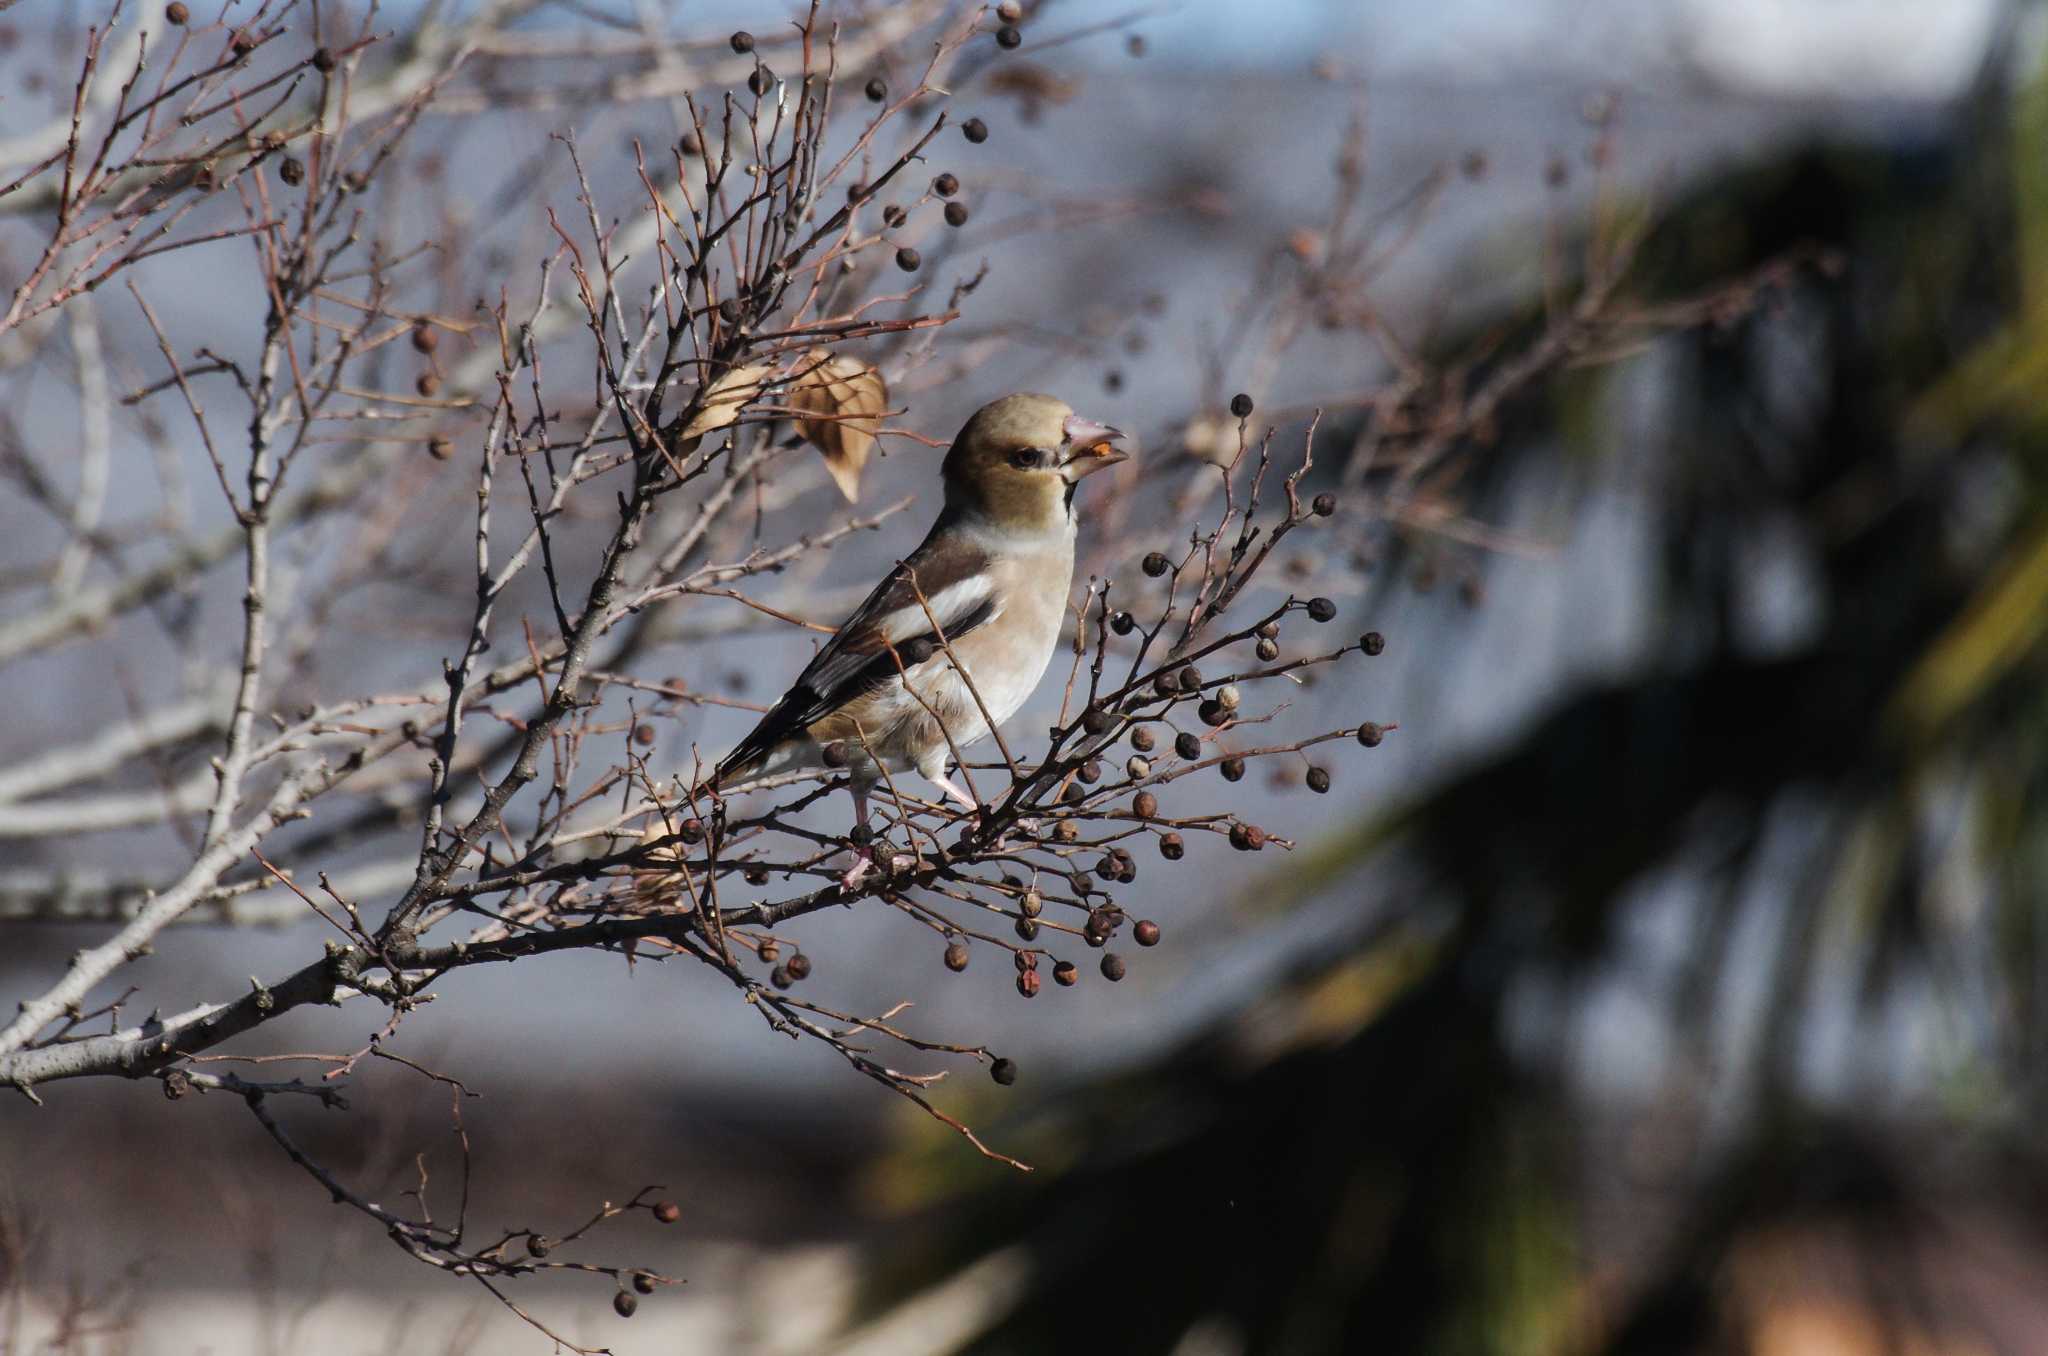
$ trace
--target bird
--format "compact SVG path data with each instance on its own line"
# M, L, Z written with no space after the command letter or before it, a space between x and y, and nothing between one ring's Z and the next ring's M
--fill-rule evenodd
M946 775L946 763L1014 715L1037 687L1057 645L1071 590L1078 522L1076 494L1083 478L1129 459L1115 444L1122 432L1078 414L1051 395L1021 391L985 404L961 428L942 461L943 507L922 542L892 569L818 651L757 725L717 764L709 785L717 791L781 773L843 766L848 774L857 831L869 821L869 795L877 780L912 769L970 812L979 808L974 798ZM854 886L873 863L862 852L841 883Z

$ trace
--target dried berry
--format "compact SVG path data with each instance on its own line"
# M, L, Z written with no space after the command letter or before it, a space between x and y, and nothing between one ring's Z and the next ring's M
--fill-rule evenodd
M867 82L865 88L865 95L869 101L879 103L886 100L888 93L887 83L881 77L874 77Z
M830 768L842 768L848 765L851 756L845 741L831 741L823 746L820 756L824 765Z
M809 977L812 972L812 962L805 954L800 951L792 955L787 965L790 974L793 979L800 981Z
M898 204L890 204L883 210L883 220L885 225L890 228L900 228L907 220L907 210Z
M916 249L909 247L903 247L896 252L895 261L898 267L905 272L914 272L921 266L921 255Z
M1085 902L1092 890L1094 884L1085 870L1076 869L1069 874L1068 879L1071 887L1075 893Z
M1149 947L1157 945L1161 938L1161 927L1153 920L1140 920L1135 925L1133 931L1134 940L1141 946Z
M289 186L296 186L302 183L305 177L304 163L295 157L285 157L278 166L278 176L283 183Z
M678 142L679 151L688 155L700 155L704 149L702 139L696 131L692 130L683 133Z
M438 346L439 338L438 332L427 322L422 321L415 324L411 333L411 345L417 351L423 353L433 353Z
M779 989L788 989L794 981L787 967L779 965L770 972L770 981L773 986Z
M1229 782L1237 782L1245 776L1246 766L1244 759L1240 757L1231 757L1225 759L1220 766L1221 775Z
M1378 747L1382 741L1384 733L1383 727L1376 723L1368 722L1358 728L1356 737L1359 744L1368 748Z
M430 456L437 460L445 461L450 459L453 454L453 444L451 439L444 435L434 435L428 440L427 449Z
M720 302L717 307L718 316L722 323L729 327L738 324L742 317L743 311L741 304L735 299L729 298Z
M1041 982L1038 972L1034 969L1022 972L1017 976L1016 985L1018 992L1024 997L1028 999L1036 996L1040 990Z
M1136 726L1130 733L1130 745L1139 752L1151 752L1156 746L1156 736L1150 728L1145 726Z
M1337 502L1335 496L1329 493L1324 493L1316 496L1312 503L1312 510L1315 515L1321 517L1331 517L1336 510Z
M934 178L932 185L933 190L940 198L950 198L959 190L959 181L956 176L949 172L940 174Z
M769 871L765 865L755 864L750 864L743 869L743 877L748 885L756 887L766 885L769 879Z
M537 1258L545 1258L551 1254L554 1242L545 1235L530 1235L526 1241L526 1248L530 1255Z
M612 1303L615 1313L622 1318L631 1318L637 1310L638 1300L636 1296L629 1291L622 1289L615 1294Z
M633 734L634 741L643 747L652 745L656 739L656 732L652 726L644 722L635 727Z
M1120 636L1130 634L1135 627L1135 620L1128 611L1119 611L1112 616L1110 622L1111 631Z
M1280 651L1276 642L1268 639L1262 639L1257 642L1255 653L1258 659L1263 662L1272 662L1278 658Z
M979 144L985 142L988 136L988 130L985 123L980 118L976 117L967 120L962 126L963 135L971 144Z
M1326 623L1334 619L1337 613L1336 605L1330 598L1320 596L1311 599L1307 605L1307 612L1311 619L1318 623Z
M1019 22L1023 15L1023 8L1020 0L1002 0L996 7L996 15L1001 22L1013 24Z
M1191 664L1182 667L1176 675L1179 688L1183 693L1194 693L1200 691L1203 685L1203 678L1198 668Z
M1053 835L1056 841L1063 843L1071 843L1079 837L1079 828L1072 820L1062 820L1055 827Z
M1063 789L1060 799L1062 803L1071 805L1076 804L1085 799L1087 792L1078 782L1069 782Z
M1022 35L1020 30L1013 25L1002 25L997 31L996 38L999 46L1007 50L1018 48L1022 41Z
M1179 833L1170 832L1160 837L1159 846L1162 857L1170 861L1181 860L1185 852L1185 842Z
M1370 657L1376 657L1383 653L1385 646L1385 641L1383 635L1376 631L1366 633L1361 637L1360 646L1363 653Z
M1086 733L1092 736L1101 736L1111 728L1114 722L1113 717L1100 706L1091 706L1083 713L1082 726Z
M1141 780L1151 775L1152 767L1149 760L1141 756L1134 755L1126 761L1125 770L1127 776L1136 780Z
M1277 639L1280 629L1277 621L1267 621L1258 627L1255 634L1262 639Z
M1027 942L1035 940L1039 934L1040 924L1033 919L1028 917L1018 919L1015 925L1015 931L1018 937Z
M758 97L764 96L773 88L774 78L772 71L764 65L758 65L749 76L747 83L749 90Z
M1055 982L1062 986L1070 987L1078 982L1078 969L1072 962L1062 961L1056 964L1053 970L1053 975Z
M644 1272L636 1272L631 1276L633 1288L641 1294L652 1294L656 1287L656 1279L651 1275Z
M1240 689L1234 684L1226 683L1215 691L1215 700L1227 711L1235 711L1240 707L1242 699Z
M969 948L965 942L956 940L948 944L944 952L944 963L949 970L956 972L965 971L969 962Z
M1100 781L1104 771L1103 765L1099 760L1090 759L1077 768L1076 775L1081 782L1092 785Z
M943 211L943 218L948 225L956 228L964 226L970 218L969 208L963 203L955 201L947 203Z
M165 9L165 17L170 24L182 26L189 22L190 16L189 7L181 0L173 0Z
M257 40L254 34L245 29L234 31L230 39L230 49L239 56L244 56L254 51L258 44Z
M1084 932L1088 935L1108 937L1114 933L1121 919L1118 911L1108 906L1104 906L1091 911L1085 923Z
M1126 974L1126 965L1123 959L1115 953L1106 953L1101 959L1100 970L1104 977L1112 982L1120 981Z
M1019 899L1019 909L1028 918L1036 918L1041 914L1043 907L1043 899L1041 894L1034 889L1025 891Z
M1310 789L1317 794L1324 794L1329 791L1331 784L1331 777L1327 769L1320 767L1311 767L1306 774L1306 782Z
M441 384L440 379L437 375L431 372L425 372L417 379L415 385L416 393L423 398L430 398L437 394Z
M1162 698L1170 698L1179 694L1177 677L1171 671L1162 671L1154 676L1152 683L1155 693Z
M781 952L780 945L771 939L761 942L757 949L758 958L764 963L772 964L779 960Z
M1140 58L1144 56L1147 49L1146 39L1141 35L1137 34L1130 34L1125 41L1128 54L1134 58Z
M751 33L741 30L733 33L730 38L730 44L733 51L738 54L743 54L753 51L755 46L755 39Z
M1213 728L1222 726L1230 720L1230 711L1219 700L1212 698L1202 701L1198 708L1198 717L1204 724Z
M990 1071L993 1081L1002 1086L1011 1086L1016 1082L1017 1068L1014 1062L1007 1058L997 1058L992 1062Z
M1245 419L1251 415L1255 407L1252 397L1246 393L1239 393L1234 395L1230 403L1230 413L1238 419Z
M694 844L701 841L705 835L705 827L700 819L693 817L685 819L677 828L678 837L685 843Z
M680 1206L672 1200L660 1200L652 1208L655 1219L659 1222L665 1224L672 1224L678 1221L680 1217Z
M1164 575L1171 567L1168 557L1156 550L1147 554L1141 562L1141 568L1148 577L1156 578Z

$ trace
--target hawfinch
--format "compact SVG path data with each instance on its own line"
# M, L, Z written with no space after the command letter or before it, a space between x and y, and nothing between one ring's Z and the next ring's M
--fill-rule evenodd
M1082 478L1127 458L1111 445L1119 431L1081 417L1052 396L1020 392L984 405L963 427L943 460L944 507L924 541L886 577L810 661L789 690L716 768L714 787L786 772L842 765L849 771L858 825L868 820L868 793L880 776L913 769L968 809L976 802L944 774L951 751L974 744L1017 711L1038 684L1054 652L1068 604L1076 540L1075 495Z

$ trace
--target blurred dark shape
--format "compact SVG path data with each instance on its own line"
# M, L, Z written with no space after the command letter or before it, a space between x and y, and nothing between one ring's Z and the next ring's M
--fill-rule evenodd
M2048 302L2048 89L1991 83L1956 112L1944 137L1875 151L1819 145L1701 184L1671 209L1642 254L1640 296L1688 295L1792 250L1821 246L1844 267L1807 272L1761 307L1731 306L1727 323L1663 341L1658 444L1645 455L1655 645L1628 674L1568 693L1516 741L1390 818L1364 825L1320 888L1356 889L1364 862L1405 880L1401 900L1193 1040L1138 1069L1077 1089L1009 1132L1007 1147L1047 1165L1032 1179L977 1177L921 1230L889 1230L872 1270L881 1309L981 1258L1021 1249L1026 1279L961 1350L1029 1353L1071 1344L1083 1296L1089 1349L1141 1352L2011 1352L2048 1350L2048 1305L2032 1282L2048 1259L2037 1206L2048 1190L2036 1127L2047 1095L2048 657ZM1687 888L1677 964L1633 989L1670 1041L1644 1092L1595 1097L1573 1077L1573 1017L1633 958L1646 895L1675 877ZM1512 484L1588 480L1556 388L1512 405L1481 477L1477 518L1499 518ZM1965 1090L1938 1097L1889 1019L1941 1012L1963 1024ZM1755 597L1795 574L1807 596L1795 624L1761 626ZM1371 587L1402 588L1418 562L1393 559Z

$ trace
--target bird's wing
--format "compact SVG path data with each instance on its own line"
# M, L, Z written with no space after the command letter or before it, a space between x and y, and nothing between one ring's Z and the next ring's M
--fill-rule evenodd
M789 690L720 764L715 777L721 781L748 770L780 743L860 697L896 679L901 670L927 659L943 635L947 644L992 621L1000 610L984 550L947 529L943 519L913 554L896 566L809 662Z

